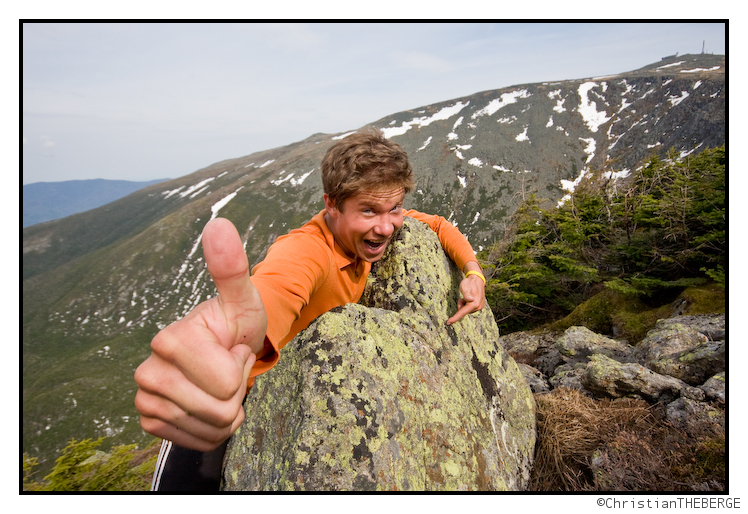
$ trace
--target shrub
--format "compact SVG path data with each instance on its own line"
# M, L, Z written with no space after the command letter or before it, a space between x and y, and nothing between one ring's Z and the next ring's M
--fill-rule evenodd
M96 449L102 444L104 437L96 440L88 439L80 441L72 439L63 450L52 471L41 482L33 481L33 470L39 461L23 453L22 460L22 468L23 472L22 487L24 491L145 491L150 489L150 484L158 452L157 440L141 451L135 445L116 446L108 453Z

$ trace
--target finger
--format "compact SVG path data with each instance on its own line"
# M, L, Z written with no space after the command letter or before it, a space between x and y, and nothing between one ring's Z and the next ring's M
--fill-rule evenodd
M248 260L239 235L235 227L229 220L222 218L216 218L208 223L203 230L202 241L204 254L208 270L218 290L222 303L243 303L252 301L258 293L249 279L249 269Z
M232 435L233 431L227 431L209 439L204 439L189 433L173 425L160 421L162 420L141 417L141 427L148 433L160 438L169 440L180 446L203 452L212 451Z
M225 411L216 415L212 409L208 409L212 414L207 417L205 407L209 404L200 399L202 392L195 389L180 406L166 398L141 387L136 394L135 405L141 415L140 421L142 429L155 436L171 440L183 446L202 451L210 451L233 434L243 422L245 415L242 404L246 389L246 385L228 402L219 402L214 399L209 399L213 406L219 407L215 412ZM245 385L255 359L253 353L244 365L243 381Z
M216 335L219 330L214 327L206 326L207 322L194 323L186 318L167 327L158 333L151 342L152 356L139 375L161 394L167 397L179 394L183 381L187 382L214 397L224 401L232 397L241 384L244 362L237 366L237 354L233 354L225 348L233 343L220 343L219 338L228 339L227 335ZM197 310L204 310L207 305L201 304ZM248 352L238 353L248 359ZM174 382L168 388L164 384L168 381Z
M179 389L187 394L176 394L170 399L159 393L159 384L152 388L147 380L138 380L141 386L136 394L135 405L141 415L141 426L151 434L167 438L175 432L170 426L199 439L213 443L220 442L233 433L245 417L242 405L246 390L246 381L254 361L254 356L246 361L243 377L244 385L229 401L220 401L210 397L190 384L184 385ZM166 376L162 384L168 387L173 385L173 378Z
M208 270L218 290L218 303L210 305L217 312L203 311L205 324L217 335L220 343L227 348L240 343L249 345L255 353L262 351L267 323L267 319L261 297L249 278L249 269L247 257L237 230L231 222L222 218L217 218L208 223L203 232L203 246Z
M452 317L447 320L447 325L450 325L460 320L467 314L474 311L474 307L471 303L467 303L462 298L458 303L458 309L456 313Z

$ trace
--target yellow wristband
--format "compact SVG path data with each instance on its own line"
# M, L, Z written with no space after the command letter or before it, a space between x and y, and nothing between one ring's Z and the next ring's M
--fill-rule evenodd
M466 278L472 275L473 275L477 276L482 279L485 285L486 281L486 280L484 276L481 272L473 270L470 270L472 271L468 271L465 275L465 279Z

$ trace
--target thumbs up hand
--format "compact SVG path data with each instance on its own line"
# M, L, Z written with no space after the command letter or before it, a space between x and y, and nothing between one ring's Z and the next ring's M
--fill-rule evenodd
M134 403L141 415L141 427L148 433L174 442L179 445L201 451L210 451L227 439L240 425L245 417L242 404L250 371L263 347L267 325L267 318L260 295L250 280L248 260L236 228L226 219L217 218L208 223L203 231L202 242L207 266L218 290L218 296L202 302L183 318L160 331L151 342L152 354L136 369L135 378L138 388Z

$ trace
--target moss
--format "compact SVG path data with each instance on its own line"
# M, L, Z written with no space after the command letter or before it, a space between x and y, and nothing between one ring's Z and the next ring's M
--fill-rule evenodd
M725 291L724 287L714 283L710 283L702 286L690 287L684 290L679 296L679 300L684 300L688 303L686 309L683 314L688 315L725 313L726 307Z
M685 303L686 307L682 314L708 314L725 311L725 289L715 283L703 286L689 287L679 294L675 301L653 307L642 302L637 296L626 294L610 289L604 289L578 306L566 317L542 327L542 330L565 330L571 326L582 325L595 332L630 341L634 344L644 339L647 333L654 328L657 320L669 317L674 314L674 307Z
M248 418L231 441L227 469L243 468L239 473L226 472L227 489L386 490L518 489L528 481L534 443L534 400L514 361L497 344L499 333L489 309L469 316L449 328L444 325L460 275L444 256L437 242L421 239L428 229L414 233L407 227L400 240L420 247L416 255L429 257L424 261L415 259L412 250L392 254L371 273L368 306L351 304L321 316L283 349L284 356L274 369L259 378L246 404Z

